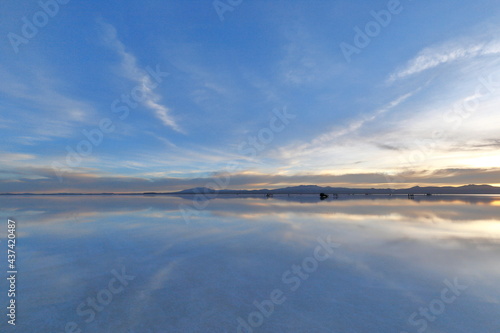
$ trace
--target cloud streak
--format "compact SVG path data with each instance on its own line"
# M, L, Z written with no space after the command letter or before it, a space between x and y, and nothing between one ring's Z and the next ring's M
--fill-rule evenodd
M144 96L142 104L147 108L153 112L157 119L159 119L163 125L169 127L178 132L184 132L171 115L171 110L166 106L160 103L161 97L152 90L157 86L152 81L147 72L139 68L136 57L134 55L127 51L125 46L118 38L116 29L111 24L100 22L103 32L103 41L121 57L121 67L124 76L137 84L140 89L142 96Z
M481 56L496 55L500 54L500 41L494 41L487 43L485 42L466 45L460 45L456 43L449 43L436 47L432 47L426 48L419 52L416 57L409 61L406 66L390 75L388 81L391 82L411 76L444 64L466 59L470 59Z
M309 142L282 148L280 152L283 157L296 157L302 155L303 153L310 154L315 151L321 150L335 146L335 141L347 136L359 130L369 123L374 121L379 117L400 105L417 92L418 90L400 96L383 107L372 112L371 114L360 117L352 121L345 126L341 127L336 127L326 133L320 135Z

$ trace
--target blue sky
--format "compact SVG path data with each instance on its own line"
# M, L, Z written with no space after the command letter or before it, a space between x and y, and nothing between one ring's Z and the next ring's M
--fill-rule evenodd
M0 4L0 130L0 192L78 192L175 190L204 185L222 176L226 188L271 188L301 184L365 187L400 187L422 185L500 184L500 137L498 133L500 97L500 4L496 1L348 1L234 1L230 2L194 1L62 1L42 0L48 16L37 1L5 1ZM346 56L345 44L358 50ZM374 12L382 18L378 24Z

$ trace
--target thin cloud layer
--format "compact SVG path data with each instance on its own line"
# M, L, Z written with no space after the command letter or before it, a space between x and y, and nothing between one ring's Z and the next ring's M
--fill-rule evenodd
M189 188L202 187L218 188L213 184L226 183L226 189L268 189L307 184L316 184L325 186L361 188L404 188L414 186L460 186L468 184L496 184L500 178L500 169L496 168L486 169L447 169L430 171L426 170L416 171L406 171L395 174L377 173L277 175L262 174L249 172L231 173L223 172L215 173L211 176L190 178L186 177L158 177L99 175L93 170L84 170L67 174L63 183L58 182L52 169L34 168L24 168L20 170L5 170L0 172L0 187L3 193L98 193L109 192L124 193L161 192L178 191ZM1 177L1 175L15 175L16 179Z

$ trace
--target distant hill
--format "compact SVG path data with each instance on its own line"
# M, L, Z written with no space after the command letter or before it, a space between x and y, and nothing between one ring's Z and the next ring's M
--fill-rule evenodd
M500 194L500 187L496 187L488 185L465 185L467 186L453 187L449 186L445 187L420 187L418 186L403 190L396 190L395 193L404 193L423 194L427 193L440 194Z
M177 192L174 193L183 194L195 194L202 193L206 194L213 193L217 193L217 191L216 190L204 187L198 187L196 188L188 189Z

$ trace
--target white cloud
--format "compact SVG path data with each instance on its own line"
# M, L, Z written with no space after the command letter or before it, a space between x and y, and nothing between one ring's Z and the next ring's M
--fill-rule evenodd
M470 43L467 45L461 45L457 43L446 43L437 47L430 47L423 50L415 57L407 63L405 67L391 74L388 81L391 82L419 73L446 63L448 63L464 59L469 59L481 56L500 54L500 41L493 41L488 43L484 42L478 43Z
M126 50L125 45L118 39L116 29L111 25L100 21L103 31L103 37L106 44L122 57L121 68L125 77L137 83L144 97L143 105L154 112L155 116L165 125L179 132L183 132L171 115L171 110L166 106L160 103L161 97L153 91L155 85L148 74L137 65L137 60L135 56Z
M0 155L2 155L2 160L5 162L12 162L19 161L32 160L36 158L36 156L32 154L18 153L10 153L4 152Z

